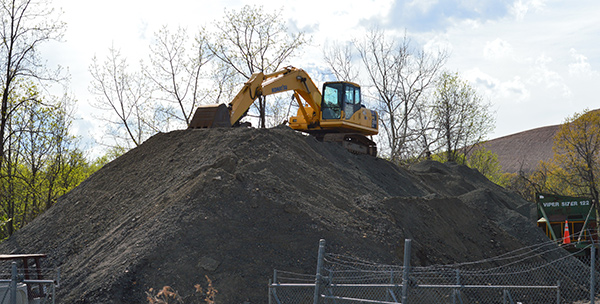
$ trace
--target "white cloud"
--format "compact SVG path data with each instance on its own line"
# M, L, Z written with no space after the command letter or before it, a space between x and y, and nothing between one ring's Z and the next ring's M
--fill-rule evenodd
M520 76L515 76L507 80L503 81L490 75L482 71L478 68L475 68L464 72L463 76L472 82L478 92L487 98L491 99L497 103L500 101L503 103L514 104L524 102L530 100L531 93L523 81Z
M596 76L599 74L598 71L593 70L589 62L587 57L582 54L578 53L574 48L570 48L569 52L573 61L573 62L568 65L569 69L569 76Z
M519 0L514 3L510 11L511 11L511 14L514 15L516 20L523 20L528 10L528 8L523 2Z
M534 11L539 11L545 7L545 0L519 0L514 2L510 9L510 13L511 13L517 21L522 21L530 10Z
M499 85L500 81L488 74L482 71L478 68L473 68L462 73L463 77L464 77L474 83L481 88L486 88L484 89L492 91L497 89Z
M486 42L486 44L484 48L483 53L484 58L490 60L497 59L501 59L512 56L513 50L512 46L508 42L503 40L499 38L494 39L496 40Z
M536 58L533 66L532 67L532 72L530 76L527 80L530 83L534 85L540 85L545 86L545 88L558 91L562 97L567 98L571 97L572 93L569 87L565 83L564 79L559 72L556 71L549 67L553 60L545 54L543 54Z
M483 24L482 22L476 19L466 19L462 20L454 21L455 26L462 27L464 27L466 29L477 30L481 28Z
M512 1L512 9L505 18L484 21L475 26L471 26L471 21L465 18L460 19L445 29L443 36L452 47L452 53L446 68L460 73L475 84L478 91L485 94L497 108L497 127L493 136L502 136L538 127L561 123L565 117L586 108L597 108L597 84L600 80L600 41L594 38L600 36L600 23L596 22L600 9L600 2L589 0L575 2L547 1L521 1Z
M453 47L448 38L446 35L435 35L427 40L424 45L423 48L426 53L431 54L436 54L440 51L445 51L451 54L453 50Z
M437 0L414 0L408 3L407 2L407 7L412 8L414 8L420 11L420 13L426 13L440 1Z
M511 80L507 81L502 84L502 90L505 96L509 97L514 97L516 101L521 102L530 100L531 92L527 87L522 80L520 76L514 76Z

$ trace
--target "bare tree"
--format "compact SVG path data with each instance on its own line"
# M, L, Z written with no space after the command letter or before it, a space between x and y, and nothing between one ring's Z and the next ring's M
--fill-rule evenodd
M41 44L55 40L60 40L66 27L58 18L58 14L50 6L50 2L43 0L38 1L32 0L2 0L0 10L0 68L2 72L0 79L1 90L0 129L0 169L2 167L7 147L7 126L16 110L29 100L9 100L15 90L19 79L31 81L58 80L63 79L59 70L51 71L46 68L45 63L37 51Z
M149 104L151 97L151 87L141 73L130 72L125 58L121 56L120 51L114 48L109 48L109 54L103 63L99 64L95 56L89 69L93 79L90 86L90 93L97 95L96 107L111 114L109 118L105 118L109 125L111 135L115 141L114 146L119 147L127 146L129 148L139 145L153 133L161 129L160 123L154 120L153 111Z
M416 162L420 161L424 159L428 160L432 160L432 154L435 150L435 146L440 139L435 134L436 129L433 115L431 115L429 102L426 100L417 105L415 109L415 118L414 120L415 124L413 128L415 130L414 135L414 140L407 143L407 150L409 155L412 155L411 161Z
M233 10L225 12L224 20L215 23L217 30L213 37L217 37L208 45L212 52L217 58L230 67L245 79L249 79L253 73L262 72L268 73L273 72L281 67L283 63L299 51L306 42L304 32L290 34L285 24L277 13L269 14L264 12L262 7L245 5L240 11ZM258 107L261 127L265 128L265 117L267 103L264 98L259 98Z
M333 42L332 44L326 45L323 51L323 56L325 61L338 81L346 81L357 82L358 78L358 69L354 57L354 48L351 43L341 44L338 42Z
M273 127L287 122L291 114L292 109L297 112L298 108L297 103L293 94L285 95L287 94L282 94L274 96L267 101L268 106L271 110L266 118L266 123L268 127Z
M376 92L380 115L380 124L383 129L391 160L397 162L407 157L407 148L409 142L416 140L419 130L415 129L416 111L423 99L424 94L434 83L437 75L447 58L447 53L441 50L434 54L427 53L423 50L417 50L412 47L409 38L405 35L401 39L388 35L384 30L372 29L362 41L355 41L355 45L363 62L370 83Z
M221 61L213 61L213 72L209 78L212 85L211 89L209 89L209 97L212 103L226 103L232 100L237 93L235 88L239 89L240 75L229 65Z
M145 69L145 77L149 78L157 87L159 103L165 101L170 105L174 104L177 110L173 111L166 111L167 115L174 114L174 118L188 125L196 108L207 96L209 92L202 87L202 81L205 77L203 69L212 57L207 47L207 40L202 30L196 37L192 45L188 45L188 36L185 28L178 28L174 33L165 26L155 34L155 39L150 48L150 68Z
M69 95L64 95L59 101L55 111L50 116L52 119L50 123L51 127L48 137L53 152L48 156L44 170L44 177L46 185L45 189L45 193L40 193L44 200L45 210L49 208L55 203L59 196L63 195L80 182L87 177L87 173L82 171L87 169L88 164L81 150L77 147L79 139L69 133L72 122L75 101Z

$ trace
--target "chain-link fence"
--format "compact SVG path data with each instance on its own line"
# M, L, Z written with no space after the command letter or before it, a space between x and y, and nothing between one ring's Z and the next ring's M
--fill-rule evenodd
M355 303L453 303L510 303L515 304L544 303L564 303L583 304L598 299L598 284L599 278L595 250L584 248L592 254L582 257L576 258L577 253L567 254L554 243L550 242L521 249L490 259L468 263L422 267L411 267L407 258L404 262L405 266L385 265L362 260L346 255L326 253L324 240L319 246L319 258L316 275L308 275L275 270L273 279L269 287L269 303L291 304L296 303L334 303L338 304ZM410 256L410 240L405 241L405 258Z

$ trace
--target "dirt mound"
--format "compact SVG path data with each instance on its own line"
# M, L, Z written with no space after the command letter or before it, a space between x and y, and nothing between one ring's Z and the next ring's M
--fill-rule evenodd
M217 303L265 303L266 285L274 268L307 273L315 272L318 240L325 237L330 252L347 253L361 258L387 263L401 263L404 238L413 238L413 264L420 265L475 260L504 253L530 242L542 242L546 238L528 219L532 205L488 181L478 172L463 166L425 162L404 170L382 159L350 154L337 144L319 142L312 138L283 127L266 130L240 128L178 131L154 136L142 145L110 163L60 200L55 206L0 245L1 253L39 252L49 254L48 264L61 267L62 282L58 297L61 303L145 303L145 290L170 285L185 297L193 293L195 284L206 286L205 274L212 279L218 291Z

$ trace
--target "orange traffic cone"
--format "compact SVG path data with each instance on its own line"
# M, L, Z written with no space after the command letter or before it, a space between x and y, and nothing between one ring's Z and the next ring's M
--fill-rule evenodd
M563 238L563 244L570 244L571 242L569 229L568 222L566 219L565 224L565 226Z

